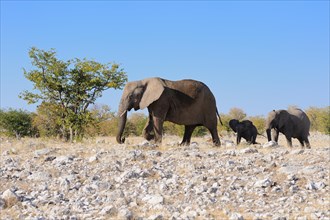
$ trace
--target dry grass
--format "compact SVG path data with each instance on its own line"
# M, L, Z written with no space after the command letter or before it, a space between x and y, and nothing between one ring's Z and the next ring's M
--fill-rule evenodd
M49 148L58 151L59 153L63 150L70 152L70 149L77 151L83 155L87 156L101 147L107 150L117 144L115 137L99 137L87 139L81 142L73 143L64 142L56 139L42 138L37 139L33 138L23 138L19 140L13 138L1 137L0 140L0 153L2 154L6 151L10 154L16 155L15 154L20 155L42 149ZM165 151L180 147L179 144L183 137L173 136L164 136L162 143L158 146L157 150L161 151ZM330 145L330 136L317 133L311 133L310 140L312 148L326 147ZM192 137L191 143L196 142L201 149L202 150L210 150L208 149L216 150L217 148L212 146L212 141L210 135L203 137ZM142 137L127 137L125 144L119 146L123 147L135 149L137 144L143 144L146 140ZM236 137L232 134L220 137L221 141L227 140L236 142ZM243 138L240 145L233 147L236 149L242 149L252 145L248 145ZM286 138L280 134L279 139L279 145L287 147ZM258 135L257 140L258 143L263 144L267 142L266 138ZM292 139L293 148L301 147L297 139ZM227 148L222 145L219 149Z

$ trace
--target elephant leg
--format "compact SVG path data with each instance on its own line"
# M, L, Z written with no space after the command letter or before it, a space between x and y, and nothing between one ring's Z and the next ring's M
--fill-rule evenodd
M155 138L155 135L153 134L152 133L154 129L152 128L154 128L152 116L150 115L149 114L149 118L146 124L146 125L143 130L143 135L145 139L149 141Z
M287 135L286 134L286 138L288 147L292 147L292 140L291 136Z
M241 136L239 132L237 134L236 141L237 145L239 145L241 141Z
M303 138L299 137L301 138L298 138L298 139L300 143L301 147L304 147L304 142Z
M218 134L216 127L216 126L213 128L208 128L209 132L210 131L212 138L214 146L221 146L221 144Z
M272 131L273 140L272 138L272 140L276 142L277 143L278 143L279 131L275 129L275 130Z
M258 135L254 135L253 137L252 135L252 144L257 144L256 140L257 136Z
M253 138L253 136L249 134L246 139L246 140L249 145L254 143Z
M163 126L164 120L160 118L154 116L153 119L153 126L154 124L153 128L155 129L153 129L155 134L155 141L156 143L160 143L162 142Z
M183 139L181 143L180 142L180 146L188 146L190 144L191 138L193 132L196 127L196 125L186 125L185 128Z
M304 137L304 143L307 149L308 147L310 150L311 147L309 142L308 137Z
M249 136L247 142L249 145L253 144L253 136Z

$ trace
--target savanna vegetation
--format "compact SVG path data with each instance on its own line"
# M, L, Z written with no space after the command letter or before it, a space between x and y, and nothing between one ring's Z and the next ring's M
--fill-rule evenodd
M20 94L20 97L28 102L28 104L42 102L37 111L37 118L33 119L40 129L40 135L58 135L67 140L81 139L85 134L87 129L86 125L94 124L95 120L89 107L94 104L96 99L102 96L102 92L110 88L121 89L127 80L127 75L119 65L115 63L108 63L104 64L91 60L74 58L66 61L61 60L56 57L56 53L54 49L47 51L41 50L34 47L29 52L29 57L34 68L28 71L24 68L24 75L34 86L33 91L25 91ZM45 120L45 124L41 123Z
M37 112L32 113L22 110L16 110L12 109L6 110L0 110L0 130L2 135L17 137L17 138L26 136L33 137L48 137L63 138L63 128L61 122L61 118L56 115L56 109L54 105L42 103L37 109ZM90 117L88 123L82 124L80 129L84 130L84 137L109 136L116 136L118 120L116 116L116 112L112 111L108 105L94 105L88 109ZM247 119L251 120L261 134L265 132L265 124L266 120L265 116L247 116L242 109L236 108L232 108L228 114L221 114L223 125L218 125L219 132L232 132L228 124L229 120L234 118L241 120ZM311 131L318 131L326 134L330 134L330 106L323 108L311 107L305 110L311 121ZM125 130L125 136L140 136L147 121L147 116L143 113L135 112L129 115ZM164 122L164 135L176 135L183 136L184 127L170 122ZM193 136L203 136L209 133L206 128L201 126L195 129Z
M34 69L28 71L24 68L24 75L34 86L33 91L25 91L20 94L20 98L26 100L29 104L34 103L41 103L33 113L24 110L8 109L0 109L0 134L19 138L24 136L37 137L55 137L68 141L79 140L84 137L103 136L116 136L118 120L115 112L111 111L110 107L106 105L99 105L95 104L96 99L102 96L102 92L110 88L118 89L122 89L127 81L127 76L123 69L116 63L108 63L104 64L91 60L84 59L82 60L75 58L64 62L56 57L56 51L52 49L48 51L41 50L34 47L29 52L29 56ZM228 114L221 114L223 125L218 125L219 132L231 132L228 122L232 119L236 119L240 120L247 119L251 120L256 127L259 133L265 132L265 116L248 116L242 109L234 107L230 110ZM330 134L330 106L323 108L311 107L305 110L311 121L311 130L320 132ZM132 113L128 118L125 129L124 136L140 136L147 121L147 116L142 113ZM170 122L164 122L164 131L165 135L183 135L184 127ZM201 126L196 128L193 134L195 136L203 136L208 134L207 128Z

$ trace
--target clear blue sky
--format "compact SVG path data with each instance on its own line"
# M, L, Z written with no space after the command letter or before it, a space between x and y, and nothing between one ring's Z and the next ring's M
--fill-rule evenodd
M265 115L273 109L287 108L291 104L305 109L311 106L324 107L329 105L329 1L168 1L155 2L149 1L68 1L1 1L1 108L20 108L35 112L36 105L28 105L25 101L18 98L19 92L32 89L32 83L24 78L22 68L31 69L28 51L33 46L45 50L55 47L59 59L66 60L73 58L87 58L104 63L113 61L121 64L128 75L129 81L155 76L173 80L188 78L200 80L207 84L215 95L219 111L226 114L233 107L241 108L249 115ZM116 112L121 94L121 90L107 90L97 103L110 105L112 110Z

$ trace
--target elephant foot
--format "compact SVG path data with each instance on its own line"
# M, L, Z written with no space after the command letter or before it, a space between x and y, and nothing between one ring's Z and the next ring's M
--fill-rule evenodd
M217 147L220 147L221 145L221 144L220 140L213 140L213 145Z
M190 144L190 142L184 141L183 141L178 145L181 146L189 146Z
M155 138L155 136L149 133L145 133L144 136L145 139L149 141L152 140L156 139Z

